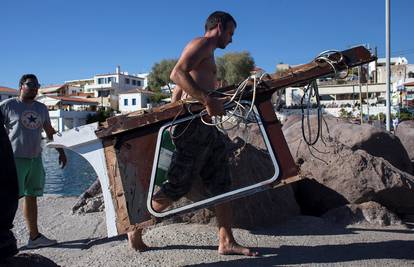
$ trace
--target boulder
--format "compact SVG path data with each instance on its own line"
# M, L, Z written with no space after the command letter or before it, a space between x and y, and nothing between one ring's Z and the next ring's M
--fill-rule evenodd
M359 204L350 204L333 209L324 214L322 218L329 221L329 222L343 225L358 224L371 224L380 226L401 225L402 223L398 216L384 207L374 201L370 201Z
M98 178L92 184L85 192L80 195L78 200L72 208L72 213L79 213L77 214L83 213L96 212L104 210L104 205L101 186Z
M403 121L400 123L395 131L395 135L398 137L405 148L408 154L411 161L414 162L414 120L409 120L411 121Z
M293 156L299 150L308 150L308 154L320 149L323 153L328 150L330 145L335 146L339 145L344 146L354 151L359 150L363 150L373 156L381 157L400 170L413 174L413 167L409 156L400 140L393 135L382 129L377 128L367 124L360 125L351 123L347 121L329 116L324 116L322 123L322 138L314 147L310 152L306 146L302 136L301 121L295 116L291 119L295 122L290 124L290 117L284 125L291 125L288 127L283 127L284 134ZM312 135L316 137L317 122L316 117L312 115L311 120ZM325 145L327 141L329 145Z
M284 130L285 136L291 152L296 161L301 164L300 169L301 175L308 178L295 184L296 198L304 214L320 216L329 210L348 203L355 204L371 201L375 201L397 213L414 213L414 178L411 174L412 168L408 155L398 138L384 131L371 126L354 124L338 119L330 117L324 117L321 139L313 146L308 146L303 140L300 120ZM317 129L314 116L311 123L312 129ZM313 136L316 136L316 131L312 131Z

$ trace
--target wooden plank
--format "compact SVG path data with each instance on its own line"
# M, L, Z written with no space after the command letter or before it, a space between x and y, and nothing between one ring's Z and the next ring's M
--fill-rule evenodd
M258 105L258 110L262 120L265 129L272 147L275 156L281 171L280 178L281 180L297 175L298 171L298 168L295 163L283 134L280 121L277 118L273 109L273 104L268 100L263 102Z

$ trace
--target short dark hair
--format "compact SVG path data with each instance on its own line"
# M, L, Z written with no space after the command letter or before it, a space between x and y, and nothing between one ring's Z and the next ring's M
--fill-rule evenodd
M19 87L20 89L23 84L27 79L31 79L35 81L38 85L40 85L37 78L34 74L24 74L20 79L19 83Z
M228 22L233 22L236 28L237 24L234 18L228 13L221 11L216 11L209 15L209 16L206 21L205 26L205 30L206 32L212 29L217 26L218 23L221 23L223 27L223 30L225 30Z

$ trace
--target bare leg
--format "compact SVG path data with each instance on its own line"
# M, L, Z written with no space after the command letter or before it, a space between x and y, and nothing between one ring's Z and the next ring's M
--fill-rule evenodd
M38 212L37 205L37 198L34 196L25 196L24 202L23 205L23 214L29 231L29 235L31 239L32 239L36 238L39 234L37 222L37 210Z
M143 229L139 229L129 232L128 233L128 241L129 247L135 250L136 251L144 251L148 249L147 245L143 242L142 237L142 233Z
M161 192L163 191L159 191L153 196L152 201L152 206L155 211L160 212L162 211L173 203L173 201L163 193Z
M226 255L234 254L239 255L253 256L257 256L258 252L253 251L246 247L240 246L235 240L231 228L231 217L232 217L230 208L229 203L224 203L216 206L216 216L218 221L219 233L219 246L218 250L219 254Z
M142 233L143 229L138 229L128 233L128 239L129 247L137 251L144 251L148 249L148 246L143 242L142 237ZM163 194L160 192L153 197L152 205L154 210L159 212L163 210L170 205L171 205L172 201Z

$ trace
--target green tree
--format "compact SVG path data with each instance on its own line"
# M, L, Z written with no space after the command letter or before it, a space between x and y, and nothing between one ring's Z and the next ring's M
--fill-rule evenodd
M227 53L220 57L216 58L217 72L217 78L228 83L226 84L236 84L241 82L247 78L250 74L250 73L254 68L255 63L249 52L246 51L242 52Z
M170 93L171 92L170 83L172 83L170 76L171 72L175 65L176 65L177 61L176 59L164 59L159 62L154 64L150 73L148 77L148 86L151 91L158 93L161 91L161 87L166 86L170 89Z

